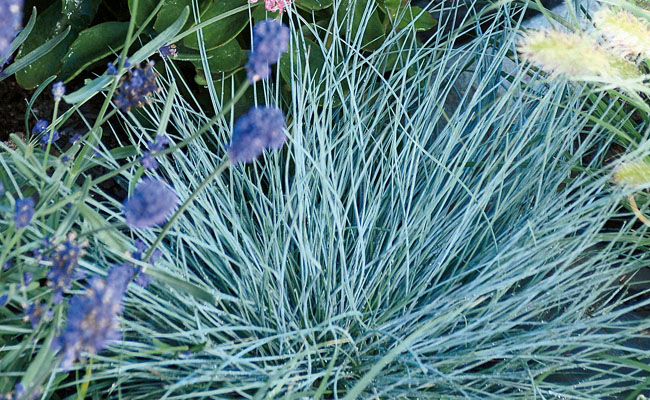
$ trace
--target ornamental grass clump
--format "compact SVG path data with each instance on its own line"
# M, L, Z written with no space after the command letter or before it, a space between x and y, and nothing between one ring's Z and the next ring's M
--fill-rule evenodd
M12 266L0 272L0 371L0 393L49 398L486 398L622 398L647 380L647 373L637 366L647 355L645 331L650 322L637 316L650 302L630 294L625 278L649 263L645 243L626 240L638 226L626 220L612 233L607 222L626 213L617 206L625 192L612 184L611 170L602 168L610 141L591 117L595 115L618 130L625 122L584 105L589 92L522 72L504 76L503 64L515 48L514 38L496 21L475 41L458 47L442 46L443 29L427 43L398 59L394 74L384 71L396 45L415 39L415 30L392 31L384 47L370 54L361 51L363 38L316 38L309 55L333 61L314 69L293 50L286 55L291 92L282 91L272 80L255 80L256 106L239 116L233 108L252 83L247 79L227 93L216 84L208 85L212 109L197 106L173 59L164 63L165 74L156 75L150 102L135 112L123 112L112 92L132 77L122 64L60 100L73 104L73 111L50 117L49 129L66 127L67 117L94 96L105 99L98 115L86 116L87 128L64 152L75 161L67 163L12 134L15 150L2 142L0 179L5 186L1 262ZM177 35L183 22L133 53L128 42L119 56L138 65ZM13 201L37 197L28 229L13 229ZM293 29L291 49L306 48L305 32ZM142 165L145 152L156 159L155 170ZM508 7L498 11L497 21L511 21ZM34 325L24 314L34 304ZM123 133L107 120L118 117ZM121 146L108 148L112 135ZM373 12L366 10L359 29ZM328 29L340 29L335 17Z

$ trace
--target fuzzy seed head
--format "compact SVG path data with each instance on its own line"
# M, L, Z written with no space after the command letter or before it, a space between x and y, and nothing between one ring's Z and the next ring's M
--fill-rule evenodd
M646 58L650 58L650 24L645 20L640 19L630 12L625 10L615 10L609 7L603 7L594 16L593 20L597 28L604 36L607 40L612 51L625 57L630 56L634 57L641 55Z
M588 76L599 76L607 78L631 78L639 76L639 72L634 64L611 52L599 44L593 37L580 33L567 33L550 30L534 31L527 34L519 43L517 47L522 58L554 76L561 75L572 79Z

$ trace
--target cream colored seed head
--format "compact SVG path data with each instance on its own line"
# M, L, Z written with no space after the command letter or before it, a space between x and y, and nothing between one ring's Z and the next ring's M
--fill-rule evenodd
M576 78L588 76L600 76L608 78L629 78L638 76L639 72L634 64L612 53L602 46L592 37L582 33L568 33L551 30L529 32L519 43L517 47L522 58L554 76L561 75L571 78Z
M601 32L606 39L611 50L623 56L636 56L641 55L650 59L650 24L646 21L639 18L630 12L625 10L615 10L608 7L604 7L595 14L593 19L597 29Z

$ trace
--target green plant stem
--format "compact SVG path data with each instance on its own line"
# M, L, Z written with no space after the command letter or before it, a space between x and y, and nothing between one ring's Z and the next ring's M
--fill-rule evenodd
M46 131L49 136L47 146L44 157L42 167L42 171L44 175L47 167L47 162L48 156L50 152L53 139L53 133L55 130L55 122L57 117L60 100L55 100L54 109L52 118L52 122L48 130ZM44 182L41 182L41 189L43 186Z
M172 216L164 226L154 242L144 255L142 259L145 263L147 261L152 253L160 243L165 235L171 228L171 227L198 195L218 176L230 165L230 160L227 159L221 163L219 167L214 170L205 180L204 179L196 190L189 196Z
M86 396L87 391L90 381L92 374L92 368L93 360L94 359L90 358L87 366L86 371L83 382L77 393L77 399L80 400L84 400Z
M111 102L113 95L119 84L123 69L129 49L133 41L133 34L135 27L136 12L138 5L138 0L134 0L133 5L134 12L131 15L126 39L121 54L118 69L119 73L114 78L108 91L105 99L96 118L95 123L88 134L92 138L90 142L91 146L84 146L79 154L80 160L75 165L71 175L76 176L76 175L80 168L83 160L90 147L92 147L101 140L101 133L96 135L104 121L104 117Z

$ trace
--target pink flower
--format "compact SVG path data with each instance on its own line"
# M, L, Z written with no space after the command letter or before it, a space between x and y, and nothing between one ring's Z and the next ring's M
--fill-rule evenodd
M265 2L265 9L268 11L276 12L282 13L285 9L288 6L292 4L291 0L264 0ZM251 3L255 3L259 0L250 0Z

